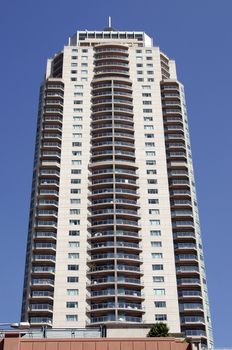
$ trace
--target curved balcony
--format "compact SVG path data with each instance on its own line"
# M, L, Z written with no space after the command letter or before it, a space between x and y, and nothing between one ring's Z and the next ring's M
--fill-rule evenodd
M32 290L30 295L30 299L37 300L44 300L48 299L49 300L53 300L54 295L53 292L53 291L40 290L36 291L37 290Z

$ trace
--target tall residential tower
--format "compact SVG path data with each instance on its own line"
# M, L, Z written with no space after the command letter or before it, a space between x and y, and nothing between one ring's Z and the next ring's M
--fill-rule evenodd
M34 328L44 325L56 328L91 327L105 324L116 329L122 327L142 328L158 321L167 322L172 333L182 332L187 336L200 338L203 345L212 345L212 333L193 170L186 108L183 85L177 80L175 62L167 57L144 32L117 31L110 27L102 31L79 31L69 39L68 45L47 62L46 78L41 85L33 176L26 263L22 311L22 321L28 321Z

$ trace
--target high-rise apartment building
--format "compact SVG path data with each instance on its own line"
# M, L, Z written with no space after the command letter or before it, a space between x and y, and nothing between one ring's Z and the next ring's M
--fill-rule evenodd
M211 324L193 170L185 99L183 85L177 80L175 62L167 57L144 32L116 31L111 27L101 31L79 31L69 39L69 43L47 63L46 77L41 85L33 176L22 313L21 319L36 327L43 325L54 327L86 327L104 325L117 327L152 324L158 321L167 322L172 333L182 332L187 336L200 337L203 345L212 344Z

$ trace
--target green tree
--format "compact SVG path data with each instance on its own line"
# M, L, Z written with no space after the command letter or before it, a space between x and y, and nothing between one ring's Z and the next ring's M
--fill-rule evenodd
M148 334L147 333L147 337L168 337L169 335L169 328L166 324L162 322L157 322L159 323L155 323L151 328Z

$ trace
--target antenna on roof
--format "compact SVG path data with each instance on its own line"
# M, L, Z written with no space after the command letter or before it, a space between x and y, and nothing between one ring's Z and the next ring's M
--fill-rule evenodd
M108 25L110 29L111 27L111 17L110 15L108 20L110 21L108 23L110 24Z

